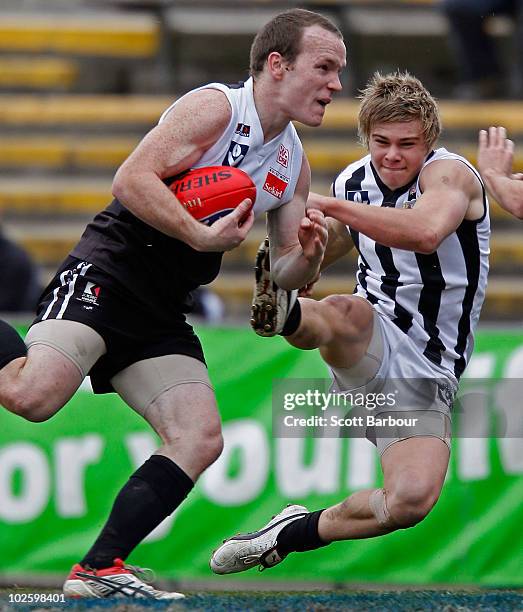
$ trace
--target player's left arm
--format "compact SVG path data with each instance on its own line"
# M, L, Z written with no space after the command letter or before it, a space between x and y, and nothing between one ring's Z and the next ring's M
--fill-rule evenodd
M269 212L267 216L268 233L270 242L271 266L273 279L281 287L288 290L301 288L317 276L328 239L328 233L326 221L322 213L317 210L306 210L306 204L310 186L310 167L307 159L304 153L302 160L301 170L292 200L276 209Z
M319 198L313 203L328 216L333 217L374 240L382 245L426 254L434 252L448 235L457 229L464 218L477 219L483 215L483 192L478 178L463 162L456 160L438 160L425 167L420 178L421 195L412 209L400 209L372 206L334 198Z

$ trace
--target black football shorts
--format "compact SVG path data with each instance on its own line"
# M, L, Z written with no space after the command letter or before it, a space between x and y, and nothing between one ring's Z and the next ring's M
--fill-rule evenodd
M165 304L163 310L165 316L160 318L158 314L149 312L141 302L109 275L92 264L69 256L61 266L41 296L34 323L49 319L64 319L82 323L92 328L104 339L107 351L95 364L89 373L94 393L105 393L114 391L110 383L112 377L135 362L150 358L176 354L189 356L205 362L202 346L192 327L176 304Z

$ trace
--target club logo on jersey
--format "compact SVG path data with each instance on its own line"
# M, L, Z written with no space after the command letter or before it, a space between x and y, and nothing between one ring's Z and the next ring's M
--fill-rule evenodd
M87 282L84 290L82 295L79 299L79 301L87 302L87 303L98 306L99 305L98 301L101 291L101 287L91 282Z
M273 168L270 168L268 173L264 182L263 190L267 192L278 199L281 199L290 180L290 178L285 176Z
M250 137L250 126L242 123L238 123L235 132L235 134L243 137L248 138Z
M414 206L416 202L416 194L417 190L416 188L416 184L413 184L409 190L408 195L408 200L403 204L403 208L406 209L412 209Z
M239 144L232 140L229 149L221 165L235 167L239 166L244 159L249 149L249 145Z
M370 203L368 191L354 191L346 190L345 195L345 199L351 201L359 203L366 203L366 204Z
M288 168L288 167L290 156L289 150L282 144L280 144L280 145L277 158L277 162L281 165L286 168Z

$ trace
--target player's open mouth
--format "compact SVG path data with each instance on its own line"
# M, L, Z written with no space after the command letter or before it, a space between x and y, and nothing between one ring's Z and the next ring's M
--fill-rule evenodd
M331 101L330 99L325 99L323 100L318 100L318 102L322 107L326 107Z

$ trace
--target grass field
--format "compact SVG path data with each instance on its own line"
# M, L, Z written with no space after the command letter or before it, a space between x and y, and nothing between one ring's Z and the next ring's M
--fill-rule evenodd
M265 612L287 611L316 612L332 610L342 610L350 612L381 611L420 611L425 610L451 612L466 612L470 610L485 612L506 612L523 611L523 591L505 590L461 591L427 590L387 591L350 591L278 592L238 592L222 593L202 592L188 593L186 599L172 603L154 602L147 601L138 603L120 599L106 600L70 600L65 603L45 604L9 603L10 591L4 590L0 596L0 612L9 612L17 610L59 611L64 610L97 612L95 611L137 612L158 610L165 611L182 611L187 610L221 612L232 612L246 610Z

